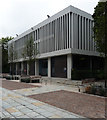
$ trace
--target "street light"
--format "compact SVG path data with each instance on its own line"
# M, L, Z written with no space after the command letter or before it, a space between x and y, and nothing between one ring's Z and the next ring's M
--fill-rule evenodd
M49 17L51 16L47 15L48 18L51 18Z

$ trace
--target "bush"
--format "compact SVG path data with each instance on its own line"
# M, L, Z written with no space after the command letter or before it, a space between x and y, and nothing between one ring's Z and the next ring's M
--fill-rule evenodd
M21 82L31 83L30 82L30 78L28 77L24 78L21 78Z
M90 94L94 94L95 96L97 93L97 87L98 86L92 85L90 90Z
M100 70L92 70L94 71L86 70L77 70L73 69L71 74L73 75L71 75L73 80L80 80L88 78L95 78L99 80L100 79L104 79L104 71Z
M85 89L86 94L87 93L90 93L91 89L91 86L87 86Z
M91 86L87 86L85 89L85 93L96 95L103 96L105 96L106 98L107 94L106 96L106 91L104 87L100 86L92 85Z
M99 95L101 96L105 96L106 98L106 90L101 86L99 89Z
M10 75L8 75L4 77L8 80L12 80L14 78Z
M15 80L19 80L19 77L17 76L15 76Z

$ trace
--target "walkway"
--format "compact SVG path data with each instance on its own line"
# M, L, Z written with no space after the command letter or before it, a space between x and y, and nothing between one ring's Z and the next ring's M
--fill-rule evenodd
M33 83L33 85L24 83L19 83L22 87L20 87L20 89L14 84L18 84L17 82L9 81L6 80L6 81L11 83L11 87L13 83L14 85L14 89L12 90L11 91L8 86L8 89L10 90L5 89L7 85L6 83L3 87L5 88L0 88L0 89L3 93L3 97L2 98L3 102L2 106L3 108L3 112L2 116L3 118L7 117L16 118L50 118L48 119L55 118L85 118L81 116L84 116L88 118L100 118L100 119L105 117L105 99L102 97L91 96L89 95L78 93L78 89L74 87L74 88L68 85L50 84L49 82L46 86L45 83L41 84L42 85L36 84ZM22 84L26 84L28 86L26 87L24 89Z
M0 107L2 107L2 114L2 118L32 118L30 119L37 118L51 118L49 119L54 118L84 118L84 117L77 115L73 113L67 111L50 105L45 103L38 100L33 99L28 97L26 97L12 90L10 90L3 88L0 87L0 92L4 93L2 95L2 99L0 99L0 102L2 102L2 106L1 105ZM10 81L12 85L12 82L15 86L15 83ZM32 88L35 89L35 88L36 87ZM25 90L26 92L26 89Z

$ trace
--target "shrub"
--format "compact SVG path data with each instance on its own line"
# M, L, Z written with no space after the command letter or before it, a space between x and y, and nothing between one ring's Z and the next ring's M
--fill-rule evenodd
M93 85L92 84L90 91L90 93L95 95L97 92L97 86Z
M95 85L90 85L92 86L87 86L85 89L85 93L96 95L103 96L105 96L106 98L107 94L106 96L106 91L104 87Z
M91 87L92 86L87 86L85 89L85 91L86 93L90 93Z
M71 74L73 75L71 75L73 80L79 80L83 79L90 78L103 79L104 77L104 71L100 70L92 70L94 71L86 70L77 70L73 69Z
M27 78L21 78L21 82L24 82L29 83L30 82L30 78L28 77L29 78L25 77Z
M99 89L99 95L102 96L106 96L106 91L104 87L103 89L102 85Z
M12 76L11 75L7 75L5 78L8 80L12 80Z

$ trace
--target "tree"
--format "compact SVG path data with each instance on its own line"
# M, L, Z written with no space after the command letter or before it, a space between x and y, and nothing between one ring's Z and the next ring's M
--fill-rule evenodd
M5 37L7 38L2 37L0 40L0 44L2 45L2 72L5 73L9 72L9 68L8 59L8 41L12 40L14 38L12 37Z
M14 55L14 49L13 44L12 42L9 48L9 52L8 57L10 63L11 69L11 71L10 71L13 76L13 67Z
M93 27L94 32L94 36L96 44L96 47L99 52L104 55L105 61L104 69L105 73L105 86L107 89L107 2L99 2L97 6L95 8L94 15L93 13L94 23L94 29Z
M10 43L10 46L8 46L8 51L9 49L8 56L8 61L10 62L11 70L12 71L10 71L12 75L15 74L16 74L16 70L14 69L15 67L14 63L16 59L17 61L17 52L16 52L14 47L14 43Z
M28 61L29 69L32 63L36 58L37 53L38 55L37 47L34 42L32 35L29 40L26 41L22 54L23 58L28 60ZM29 75L30 73L30 68L29 70Z

